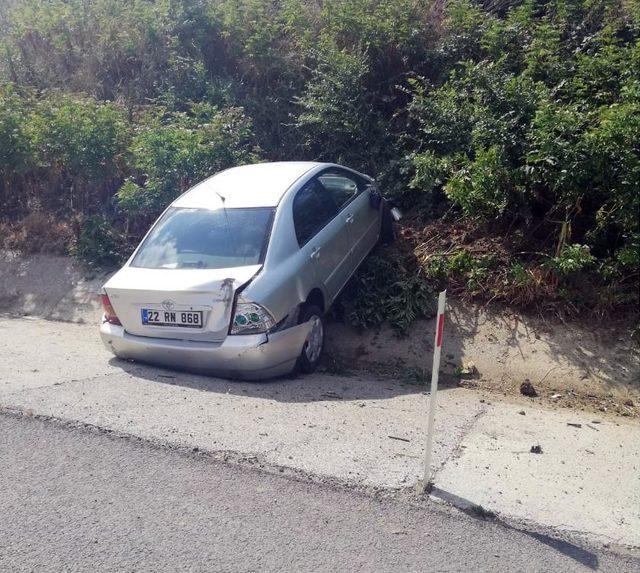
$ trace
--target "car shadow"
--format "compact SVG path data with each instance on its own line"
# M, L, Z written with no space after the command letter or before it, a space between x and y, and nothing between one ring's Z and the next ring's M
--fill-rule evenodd
M386 399L404 395L428 393L429 387L427 380L422 378L405 380L374 375L338 375L322 370L312 374L274 378L262 381L249 381L225 379L119 359L114 357L108 362L114 367L119 368L131 376L149 381L188 388L199 391L259 398L286 403L297 403L331 401L358 401L372 399ZM457 381L454 377L442 374L438 389L446 390L457 386Z

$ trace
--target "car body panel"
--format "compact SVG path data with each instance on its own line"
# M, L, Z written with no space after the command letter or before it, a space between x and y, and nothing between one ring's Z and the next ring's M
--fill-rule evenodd
M229 336L221 343L202 342L172 339L165 339L137 336L130 334L122 327L106 323L101 324L100 333L104 344L112 353L121 358L195 372L232 378L252 380L265 379L289 373L294 367L310 329L310 323L300 324L277 333L235 336Z
M151 269L126 266L117 273L105 284L104 288L118 317L129 334L141 336L177 339L220 341L226 337L231 319L233 302L236 290L251 279L260 270L261 264L227 269ZM180 327L151 326L142 324L141 313L142 309L151 309L175 312L191 310L203 312L203 327L196 329Z
M352 265L355 269L374 247L377 243L380 230L381 217L377 210L373 208L370 203L370 191L367 189L361 193L348 205L346 210L348 214L352 219L349 227L351 246Z
M326 299L332 301L338 294L352 273L350 252L351 246L349 229L342 216L337 216L331 221L316 235L309 242L310 248L309 256L314 268L316 283L323 289Z
M312 162L271 162L245 165L228 169L217 174L196 185L182 195L171 204L175 207L198 208L215 208L219 207L220 196L225 197L225 208L254 207L270 207L278 205L283 196L292 185L311 170L323 164Z

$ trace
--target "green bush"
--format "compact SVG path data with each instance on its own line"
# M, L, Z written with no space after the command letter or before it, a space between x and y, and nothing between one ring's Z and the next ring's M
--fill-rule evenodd
M124 262L129 254L119 235L107 219L97 216L90 216L82 223L79 236L71 250L72 255L80 262L90 267L105 268L111 268Z
M586 245L574 244L563 246L559 256L554 257L549 261L548 266L561 276L567 276L574 275L586 269L594 264L595 259L590 252L590 248Z
M17 94L11 85L0 86L0 172L6 176L22 173L28 169L30 156L32 152L29 141L24 129L27 119L28 108L24 99Z
M435 298L433 286L422 273L407 267L405 258L396 255L387 257L371 255L364 262L338 301L335 312L353 326L367 328L378 326L386 322L401 333L416 319L432 316L435 310L434 304Z
M241 109L233 108L221 109L205 104L192 105L189 113L177 112L152 116L148 122L140 126L132 141L130 151L133 165L138 177L126 181L117 193L118 204L128 217L142 216L145 221L156 216L174 199L192 185L226 168L239 164L252 162L257 159L257 151L252 144L251 123Z
M12 0L0 3L0 221L16 237L28 236L14 226L36 212L40 221L58 221L68 230L71 221L100 217L128 240L136 239L165 205L188 187L225 167L257 160L324 160L341 162L376 177L382 189L410 213L407 237L443 217L453 235L422 261L389 262L402 278L392 291L371 286L384 275L367 269L367 288L374 300L395 296L407 306L406 317L420 314L423 278L454 282L458 290L507 301L514 292L523 304L562 292L569 296L624 305L637 293L640 192L640 9L637 0L562 0L489 3L476 0L329 0L319 3L296 0L157 0ZM452 252L467 250L465 226L501 244L500 264L474 256L468 268L449 268ZM352 305L354 323L376 323L378 311ZM383 315L397 324L407 323L402 312L385 308ZM578 283L593 285L592 292L571 290ZM587 247L590 259L573 246Z
M18 186L18 181L31 168L32 158L31 143L24 129L28 111L24 99L19 96L10 85L6 86L0 85L0 214L10 214L24 205L26 199Z
M476 150L474 160L455 172L445 185L445 193L455 204L459 205L464 213L473 217L477 216L487 219L496 217L504 213L514 184L511 174L504 161L503 152L497 145L486 150L482 149Z
M27 121L29 136L34 149L34 158L38 167L59 172L64 171L69 177L92 181L108 179L116 175L128 142L129 134L129 126L124 109L114 104L53 93L37 100Z
M381 118L373 105L372 96L367 89L367 79L370 72L369 56L366 50L341 50L332 46L323 48L317 55L317 63L303 94L297 101L302 111L297 117L296 124L304 144L311 154L321 159L353 165L365 168L373 157L379 156L380 151L379 146L385 143Z

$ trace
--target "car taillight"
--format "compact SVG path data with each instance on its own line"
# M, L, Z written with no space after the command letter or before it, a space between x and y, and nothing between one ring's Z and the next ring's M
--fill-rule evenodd
M242 300L236 302L234 315L230 329L230 334L234 335L239 334L255 334L267 332L275 325L275 321L269 312L259 304Z
M114 325L121 325L121 323L115 312L108 296L106 293L103 293L100 295L104 313L104 321Z

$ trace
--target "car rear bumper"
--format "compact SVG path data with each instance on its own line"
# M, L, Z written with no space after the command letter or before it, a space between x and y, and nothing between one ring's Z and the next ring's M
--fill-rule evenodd
M264 379L286 374L292 371L301 352L310 327L309 323L299 325L271 334L245 335L230 335L221 343L217 343L135 336L126 332L123 327L104 322L100 328L101 337L106 347L118 357L148 363L230 378L250 379Z

